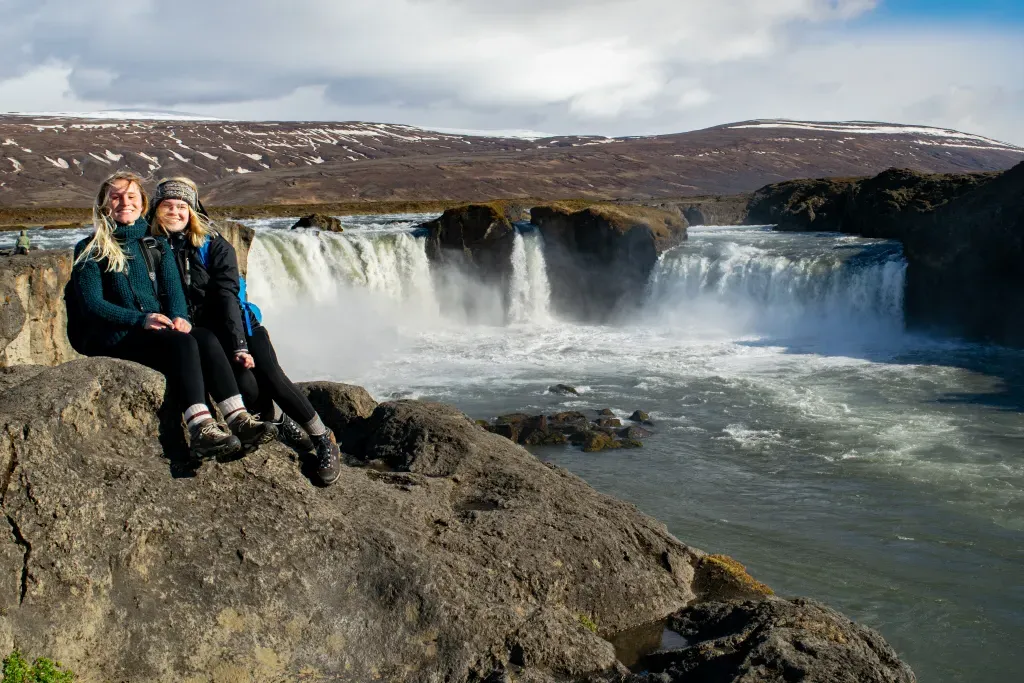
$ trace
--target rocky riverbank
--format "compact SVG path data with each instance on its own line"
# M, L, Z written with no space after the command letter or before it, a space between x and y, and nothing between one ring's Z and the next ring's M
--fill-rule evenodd
M0 536L0 647L57 657L87 680L176 681L390 680L421 681L787 681L798 670L806 681L914 681L913 675L878 635L813 602L778 599L734 561L686 546L632 506L600 494L563 469L544 464L512 441L488 432L449 406L412 401L378 404L359 387L323 382L303 386L325 420L342 438L352 457L336 487L318 490L302 473L302 460L281 445L269 445L241 461L196 465L186 459L180 416L165 407L163 378L139 365L108 359L82 359L50 368L19 366L0 371L0 500L8 531ZM659 623L688 639L666 653L631 650L647 673L633 674L621 664L616 635Z

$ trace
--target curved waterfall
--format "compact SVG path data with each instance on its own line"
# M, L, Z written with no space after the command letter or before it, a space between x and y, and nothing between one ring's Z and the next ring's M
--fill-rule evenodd
M905 264L898 244L858 240L842 236L794 236L747 228L692 229L690 241L662 255L652 275L642 313L672 322L682 315L688 325L728 320L731 329L748 333L804 331L808 328L866 327L902 329L902 304ZM260 229L250 254L250 298L270 310L280 306L301 307L304 301L319 303L335 301L344 290L356 289L387 300L419 315L444 316L469 324L541 324L551 320L550 295L542 238L538 232L515 235L508 292L490 290L461 273L433 272L424 250L424 240L404 231L348 232L341 234Z

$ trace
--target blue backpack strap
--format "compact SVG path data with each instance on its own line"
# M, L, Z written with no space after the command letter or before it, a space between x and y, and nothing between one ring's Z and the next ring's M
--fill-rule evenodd
M252 336L252 326L251 319L254 318L258 323L262 323L262 314L259 308L254 304L247 301L246 279L239 275L239 299L248 336Z
M200 262L206 269L208 262L209 247L211 241L209 235L202 244L199 248L197 254Z

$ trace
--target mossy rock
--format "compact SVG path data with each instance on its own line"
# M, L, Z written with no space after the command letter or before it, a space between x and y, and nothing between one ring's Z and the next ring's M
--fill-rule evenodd
M523 440L524 445L563 445L569 442L566 435L560 432L549 432L535 431Z
M766 596L774 595L774 591L768 586L751 577L744 565L726 555L716 554L703 557L695 569L694 590L702 600L716 600L720 601L737 600L760 599Z
M596 452L620 448L621 444L612 436L603 432L597 431L588 433L582 444L584 452Z
M596 420L595 424L599 427L605 428L614 427L620 427L623 425L619 419L612 417L603 417Z
M629 449L642 448L643 444L640 440L636 439L628 438L620 439L618 442L620 448Z

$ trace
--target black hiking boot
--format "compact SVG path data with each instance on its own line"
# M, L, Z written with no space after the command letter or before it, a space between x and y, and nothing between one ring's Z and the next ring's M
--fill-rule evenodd
M252 450L276 438L278 434L276 427L271 422L262 422L245 410L229 424L230 430L241 442L246 451Z
M280 440L297 451L303 453L308 453L314 451L314 445L312 440L305 430L295 421L283 413L279 421L269 423L276 427L278 436Z
M316 473L321 485L328 486L332 484L339 478L341 470L340 455L340 450L332 431L328 429L323 435L314 435L310 437L314 446L316 455L314 465L316 469Z
M238 437L225 430L214 419L210 418L197 424L190 429L190 449L194 456L199 459L212 458L220 459L231 455L241 450L242 444Z

